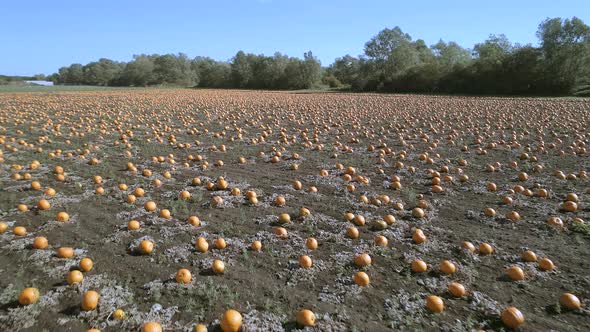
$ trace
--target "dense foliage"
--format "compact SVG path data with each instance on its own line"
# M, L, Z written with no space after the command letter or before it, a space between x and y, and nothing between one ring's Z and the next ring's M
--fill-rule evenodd
M320 62L309 52L305 53L303 60L278 53L271 57L262 55L248 54L240 51L228 62L217 61L207 57L197 57L190 60L185 54L145 55L135 55L132 61L125 63L104 59L84 65L76 64L60 68L59 72L50 76L53 81L60 84L79 84L107 86L148 86L155 85L194 86L216 88L277 89L305 89L310 88L320 80L322 70Z
M358 57L347 55L337 59L328 68L323 68L311 52L305 53L302 60L277 53L272 56L250 54L240 51L228 62L218 61L205 57L188 58L185 54L137 55L128 63L104 59L84 65L76 64L60 68L59 72L49 77L56 83L71 84L130 86L169 85L221 88L270 89L306 89L322 83L331 87L348 87L355 91L488 94L515 94L590 95L590 28L581 20L575 17L571 19L552 18L541 22L538 29L539 46L513 44L503 35L492 35L485 41L477 44L471 49L464 48L454 42L441 41L429 47L422 39L415 40L398 27L383 30L365 44L364 54Z

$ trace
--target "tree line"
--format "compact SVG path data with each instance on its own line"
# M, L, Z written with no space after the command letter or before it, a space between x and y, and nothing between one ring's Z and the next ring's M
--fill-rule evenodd
M74 64L59 69L59 72L48 77L57 84L77 84L105 86L142 86L167 85L193 87L261 89L309 89L321 79L322 68L318 59L310 52L305 53L303 59L288 56L277 53L273 56L249 54L240 51L228 62L215 60L208 57L198 57L191 59L183 53L159 55L135 55L131 62L118 62L105 58L84 65L80 64Z
M357 57L348 55L338 58L329 67L322 67L319 60L310 52L305 53L302 59L276 53L272 56L257 55L239 51L230 61L219 61L206 57L197 57L191 60L186 54L144 55L135 55L130 62L118 62L103 58L85 65L75 64L62 68L48 78L58 84L80 84L110 86L139 86L168 85L215 88L274 89L306 89L323 85L335 88L345 88L355 91L473 94L562 95L590 95L590 27L578 18L568 19L554 18L545 20L539 24L537 31L539 46L525 45L510 42L505 35L490 35L488 39L467 49L452 41L446 42L442 40L429 47L422 39L414 40L399 27L382 30L365 44L364 54Z

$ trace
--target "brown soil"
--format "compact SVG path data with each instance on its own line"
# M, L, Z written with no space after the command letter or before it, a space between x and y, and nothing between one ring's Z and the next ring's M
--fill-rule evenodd
M500 314L507 306L516 306L527 318L522 331L590 331L590 234L590 183L581 171L588 171L590 159L582 149L590 143L590 102L586 100L453 97L189 90L124 91L0 94L0 152L0 220L10 226L0 237L0 331L83 331L93 326L104 331L136 331L147 321L159 321L166 331L190 331L200 321L216 332L223 312L232 307L244 315L243 331L296 331L295 314L301 308L311 309L318 317L313 331L455 330L503 330ZM64 276L84 257L92 257L94 265L81 284L68 286ZM346 237L345 211L363 215L367 221L356 241ZM555 262L555 271L541 272L538 263L524 263L519 254L528 249ZM429 169L439 171L447 165L454 182L443 182L444 193L432 193ZM98 309L87 313L79 310L82 293L91 288L102 294ZM218 236L226 239L227 249L198 253L193 246L200 235L212 243ZM370 180L368 184L353 181L357 191L348 193L338 162ZM16 301L22 288L38 287L42 298L34 305L22 306ZM230 188L241 188L242 196L231 196L229 190L208 191L204 184L223 175ZM573 293L584 303L581 310L569 311L557 304L563 292ZM492 244L495 253L486 256L460 249L463 241ZM429 313L424 305L427 294L442 296L446 310L440 314ZM273 232L281 213L290 213L289 238L281 240ZM48 211L39 211L34 207L48 186L58 191ZM171 211L173 218L166 220L142 208L148 199ZM512 265L521 266L527 275L525 281L508 281L503 270ZM568 193L577 193L579 200L575 214L558 209ZM508 192L518 184L529 190L548 189L548 199ZM464 298L453 298L446 289L451 281L461 282L469 292ZM194 279L188 286L176 283L173 276L181 267L191 270ZM395 215L397 221L384 230L376 231L370 225L387 214ZM429 205L424 219L411 217L420 193ZM58 259L53 252L60 246L73 246L77 253L73 259ZM371 255L373 265L360 269L353 264L354 255L365 252ZM428 273L412 274L410 262L418 257L430 264ZM367 288L355 285L351 277L359 270L366 271L372 282ZM150 256L135 252L141 239L152 239L156 248ZM459 270L450 276L440 274L437 267L444 259L454 262ZM387 194L392 202L378 205L360 202L361 193L370 199ZM145 188L146 196L129 205L125 199L137 187ZM225 261L227 271L221 276L210 272L213 259ZM49 239L49 249L35 250L30 246L37 235ZM412 230L420 227L429 240L421 245L412 242ZM102 175L105 195L96 195L93 175ZM313 258L313 268L303 269L297 264L300 254ZM57 182L52 170L59 164L66 172L66 182ZM256 192L260 203L251 206L243 196L248 189ZM380 233L389 239L389 247L377 247L372 239ZM307 237L316 237L319 248L311 252L304 245ZM141 222L141 230L128 232L126 223L133 218ZM62 224L54 219L58 211L67 211L71 221ZM403 189L395 190L389 187L392 175L399 175ZM559 229L547 224L548 217L560 217L565 225ZM111 318L116 308L122 308L128 316L122 322ZM555 170L577 175L575 181L554 177ZM521 221L511 222L503 216L512 209L521 215ZM25 226L29 233L21 238L12 234L14 226ZM195 228L186 222L191 214L200 217L202 225ZM212 207L209 200L217 194L225 200L221 207ZM286 197L286 207L277 207L272 203L278 194ZM263 241L262 252L249 250L253 240ZM31 173L31 180L14 180L12 174ZM30 190L30 181L39 180L44 190ZM188 201L177 199L183 189L192 193ZM486 217L482 211L491 206L498 216ZM279 163L269 162L275 151L282 151ZM309 217L299 218L301 206L312 211ZM498 192L486 191L487 182L497 183ZM486 172L486 165L502 163L495 172ZM303 182L303 190L292 189L294 179ZM502 203L504 195L515 199L511 207ZM138 168L137 174L126 170L128 161ZM17 204L28 204L28 212L18 212ZM200 177L203 185L191 186L192 178ZM518 172L527 172L528 181L518 180ZM459 181L461 171L470 177L464 184ZM164 156L166 162L152 162L153 156ZM32 160L39 160L40 168L30 169ZM129 185L124 192L117 188L119 182ZM143 169L151 169L153 176L142 176ZM432 164L419 159L427 152ZM227 152L210 150L224 144ZM189 155L203 157L202 161L188 160ZM162 187L154 187L152 180L161 179ZM87 164L92 157L101 161L96 165ZM161 175L167 170L173 175L169 180ZM402 211L394 208L396 202L404 203ZM462 158L468 162L463 168L457 164ZM317 187L317 194L306 191L311 186ZM519 162L516 168L509 167L510 160ZM328 170L329 176L319 176L322 169ZM587 222L574 224L574 216ZM213 165L223 159L223 167Z

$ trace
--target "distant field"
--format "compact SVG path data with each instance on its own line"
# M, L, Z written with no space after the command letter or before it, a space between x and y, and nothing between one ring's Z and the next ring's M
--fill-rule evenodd
M140 90L146 88L128 87L114 87L92 86L66 86L62 85L52 86L15 85L0 85L0 93L5 92L11 93L18 92L51 92L74 91L96 91L119 90Z

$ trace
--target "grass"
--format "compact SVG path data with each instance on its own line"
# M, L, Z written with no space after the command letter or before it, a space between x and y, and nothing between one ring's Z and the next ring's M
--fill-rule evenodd
M61 85L49 86L27 85L0 85L0 93L9 93L32 92L59 92L82 91L94 91L133 90L160 89L171 89L175 87L126 87L98 86L76 85Z
M573 232L582 233L580 234L590 235L590 224L586 223L573 223L571 227L571 229Z

